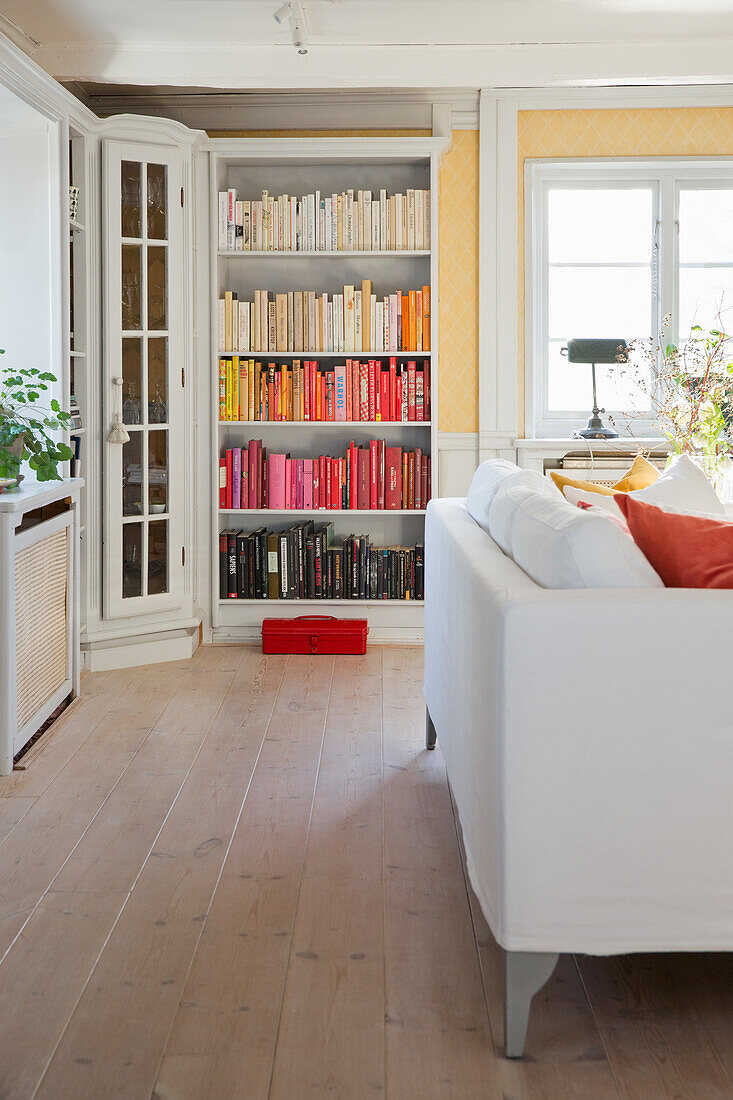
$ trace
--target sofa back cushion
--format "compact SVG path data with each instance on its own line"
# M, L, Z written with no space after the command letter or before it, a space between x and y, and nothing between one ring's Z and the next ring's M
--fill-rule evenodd
M489 532L489 510L499 488L507 478L520 472L520 468L512 462L502 459L493 459L481 463L473 475L466 500L466 506L469 514L485 531Z
M663 587L661 579L629 534L601 511L585 511L570 504L558 493L538 489L515 482L503 491L506 501L501 510L502 523L509 519L508 553L526 574L541 586L556 589ZM497 495L491 515L499 502ZM502 527L501 534L504 539L506 532Z
M679 455L674 457L660 477L647 487L627 492L631 497L667 510L718 515L724 515L724 508L707 477L697 464L688 455ZM572 505L584 502L605 509L618 516L620 512L614 496L616 491L598 487L586 488L565 484L562 489L565 497Z
M514 519L521 499L511 492L512 488L523 487L542 495L548 495L562 501L562 498L549 480L537 471L517 468L515 472L501 482L496 491L489 510L489 521L486 529L493 539L508 556L513 557L511 542Z

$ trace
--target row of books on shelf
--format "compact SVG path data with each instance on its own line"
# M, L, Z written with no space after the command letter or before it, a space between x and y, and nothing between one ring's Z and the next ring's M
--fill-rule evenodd
M385 440L371 440L368 447L359 447L352 440L344 457L322 455L312 458L291 458L289 453L268 453L261 440L251 440L247 447L228 448L220 457L219 502L221 509L344 510L412 510L425 508L431 496L431 459L418 448L413 451L405 451L402 447L385 445Z
M410 547L375 547L367 535L349 535L339 544L334 543L333 524L316 525L308 520L283 531L275 532L263 528L247 533L240 530L223 530L219 536L220 599L373 599L424 600L424 546L420 544Z
M431 420L430 361L399 361L393 356L388 361L346 359L344 364L324 364L309 360L287 364L266 363L236 356L219 358L219 421L311 421L320 422L381 421L420 422Z
M218 348L220 352L268 353L307 352L358 353L422 352L430 350L431 300L429 285L406 291L398 290L379 298L373 290L372 281L364 279L359 287L344 284L342 293L317 293L313 291L299 290L277 293L266 290L255 290L253 301L241 300L235 291L225 291L218 304Z
M236 187L218 193L218 247L220 251L320 251L324 252L430 250L431 223L430 190L412 188L390 195L386 189L381 189L378 197L369 189L349 189L340 193L323 194L318 190L299 196L284 194L274 196L264 189L259 199L238 200Z

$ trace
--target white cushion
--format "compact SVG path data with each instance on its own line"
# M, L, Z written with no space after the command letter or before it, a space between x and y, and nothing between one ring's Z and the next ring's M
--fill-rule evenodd
M628 495L670 511L688 511L694 514L702 513L714 516L725 515L725 509L708 479L699 466L685 454L674 457L656 482L642 489L631 491ZM613 497L566 485L563 491L565 498L575 506L580 500L604 509L622 519L622 515Z
M506 491L514 506L510 544L513 559L538 585L554 589L663 587L662 581L629 534L604 513L583 511L557 495L536 491L521 485L514 485Z
M511 557L511 534L514 517L518 504L516 498L508 491L513 487L526 487L544 495L549 495L562 499L552 481L537 471L517 468L515 472L501 482L494 495L489 511L489 523L485 529L504 552Z
M489 529L489 509L499 487L506 478L520 471L517 465L504 459L493 459L481 463L474 474L469 488L466 503L467 510L471 516L487 533Z

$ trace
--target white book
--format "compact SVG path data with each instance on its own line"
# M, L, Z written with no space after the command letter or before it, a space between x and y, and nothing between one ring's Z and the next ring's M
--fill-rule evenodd
M360 188L357 192L356 207L356 250L364 250L364 192Z
M424 192L421 188L414 191L415 201L415 243L414 247L420 251L426 248L424 236Z
M404 249L403 236L403 206L404 196L399 192L395 198L395 249L400 250Z
M228 219L227 236L227 250L234 251L236 244L236 189L230 188L228 192L227 221Z
M313 247L315 251L320 251L320 191L316 190L314 194L313 216L314 218L314 240Z
M431 193L429 189L424 191L424 229L426 242L425 246L428 250L432 247L431 242Z
M315 194L312 193L308 195L308 211L307 220L308 224L307 251L314 251L316 247L316 228L315 205Z
M388 324L389 338L389 345L387 350L392 351L397 351L398 319L398 303L396 293L389 295L389 320Z
M250 251L252 247L251 238L251 202L246 199L243 203L243 251Z
M296 350L294 342L294 292L290 291L287 295L287 350L290 351Z
M408 189L406 198L407 206L407 239L406 248L409 250L415 250L415 189Z
M228 191L219 191L218 196L218 250L223 251L227 250L228 244Z
M380 204L378 200L373 200L371 204L371 249L378 252L381 248L380 237Z
M239 305L239 351L249 353L250 349L249 337L250 317L250 306L249 302L241 302Z
M304 203L302 198L296 201L296 250L300 251L304 251L303 218L303 211Z
M377 335L378 347L380 351L384 351L386 347L385 336L385 313L384 302L382 301L376 303L375 310L377 314Z
M293 196L290 200L290 247L292 251L296 251L298 247L297 238L297 199Z
M217 348L219 352L226 351L225 342L226 325L225 320L226 311L225 301L222 297L218 302L218 335Z
M239 302L235 297L232 302L232 314L231 321L232 327L231 346L230 350L236 353L239 351Z
M369 189L364 192L363 211L363 242L362 246L364 250L372 250L372 227L371 223L372 205L372 193Z
M380 216L379 220L380 228L380 250L389 250L389 240L387 218L388 202L386 189L381 189L379 202L380 204Z
M360 289L356 289L354 297L354 351L360 354L363 350L363 335L362 326L363 322L362 301L362 293Z
M325 199L320 199L319 206L319 251L326 251L326 246L325 242L326 238L325 211Z

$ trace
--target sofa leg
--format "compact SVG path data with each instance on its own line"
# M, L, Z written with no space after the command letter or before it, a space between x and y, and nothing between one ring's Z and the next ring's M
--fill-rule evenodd
M504 1010L505 1032L505 1054L507 1058L519 1058L523 1057L530 1009L533 997L546 983L552 975L558 960L558 954L534 952L509 952L505 952L505 989Z
M429 713L426 708L426 749L431 750L435 749L437 738L436 731Z

